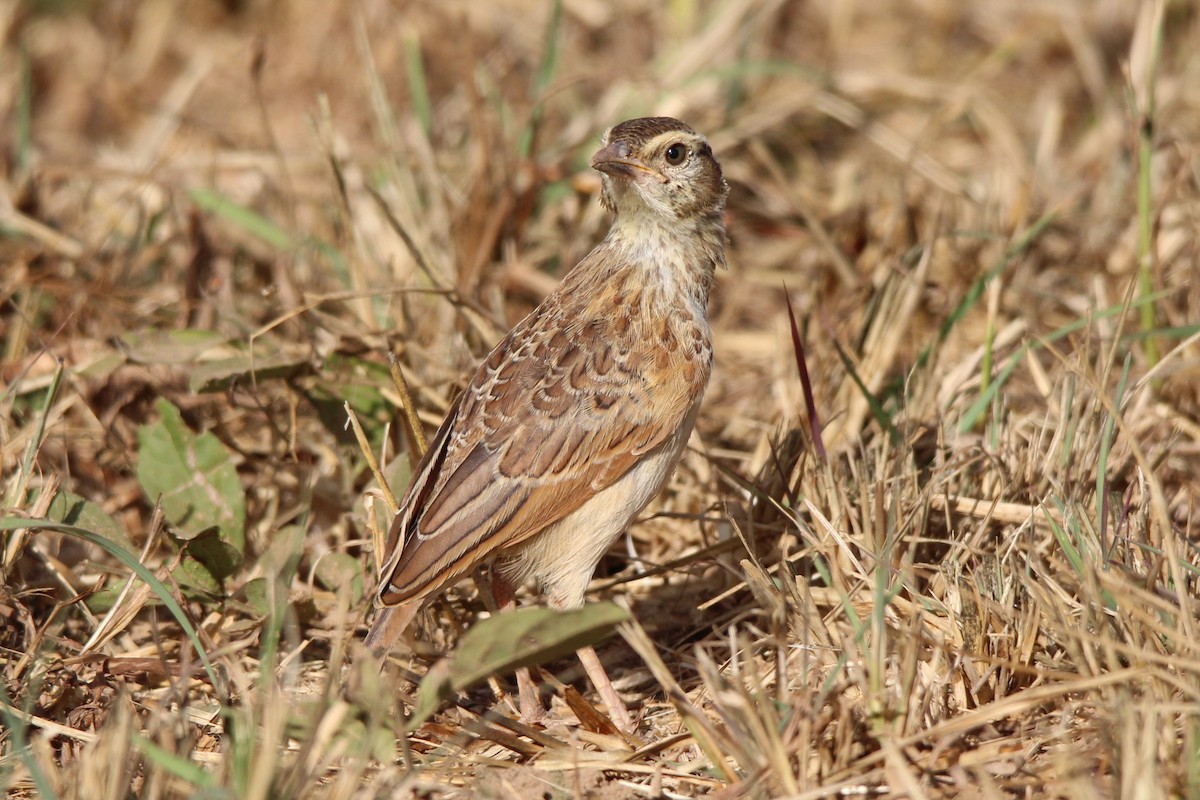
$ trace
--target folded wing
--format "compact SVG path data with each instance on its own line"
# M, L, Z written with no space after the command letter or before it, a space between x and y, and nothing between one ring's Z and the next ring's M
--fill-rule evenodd
M690 409L698 378L701 391L708 372L685 381L647 373L646 364L632 363L619 320L594 317L588 321L564 319L565 312L550 305L525 320L489 355L447 418L418 469L388 538L389 560L384 570L378 601L391 606L436 591L498 551L523 542L573 512L594 495L613 484L648 453L671 439Z

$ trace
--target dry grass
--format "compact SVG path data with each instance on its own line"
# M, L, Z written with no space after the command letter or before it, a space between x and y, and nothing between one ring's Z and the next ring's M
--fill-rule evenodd
M1200 169L1200 17L1190 2L734 2L653 4L526 0L462 4L342 3L19 2L0 2L0 164L0 499L4 516L0 643L4 682L0 778L14 797L449 797L1200 796L1200 343ZM712 304L718 362L694 441L669 489L606 561L594 595L627 603L637 620L600 648L620 690L644 718L639 742L603 733L605 720L566 705L584 685L572 659L547 664L556 696L546 729L524 729L495 695L512 677L458 695L410 737L400 735L406 672L374 673L356 659L373 568L367 462L345 425L348 401L377 454L404 451L386 353L398 352L423 421L434 426L476 359L598 239L606 225L585 160L605 126L648 112L678 115L709 135L731 181L731 261ZM401 654L413 674L453 647L480 607L464 585L425 615L422 654ZM175 480L150 453L179 408L185 479ZM806 412L785 298L795 307L824 448ZM122 541L164 584L152 589L102 545ZM226 484L190 479L203 449ZM231 561L218 581L204 569L224 553ZM189 486L208 498L178 510ZM49 517L57 529L19 527Z

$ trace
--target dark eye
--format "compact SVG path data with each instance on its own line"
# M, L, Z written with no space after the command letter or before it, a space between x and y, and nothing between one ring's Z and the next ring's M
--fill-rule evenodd
M678 166L684 162L688 154L686 146L682 143L674 143L668 147L665 153L665 157L668 164L672 166Z

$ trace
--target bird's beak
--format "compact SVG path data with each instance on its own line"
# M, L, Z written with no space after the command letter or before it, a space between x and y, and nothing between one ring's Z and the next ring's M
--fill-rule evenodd
M631 155L628 144L618 141L607 145L600 150L592 157L591 164L592 168L610 175L621 176L631 179L637 177L639 173L648 174L662 181L663 176L658 172Z

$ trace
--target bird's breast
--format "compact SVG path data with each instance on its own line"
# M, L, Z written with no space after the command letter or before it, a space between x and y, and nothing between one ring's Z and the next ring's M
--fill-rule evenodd
M700 398L707 383L712 363L711 336L705 313L707 293L681 291L677 281L663 281L650 270L629 268L612 275L602 295L582 304L574 316L579 350L593 355L587 367L617 383L630 382L651 391L655 399L681 410Z

